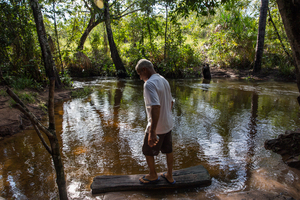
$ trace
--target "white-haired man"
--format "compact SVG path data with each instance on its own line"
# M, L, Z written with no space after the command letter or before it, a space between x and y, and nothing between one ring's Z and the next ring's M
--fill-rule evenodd
M140 178L139 181L144 184L155 183L160 180L155 168L155 163L154 156L158 155L160 151L166 154L167 164L168 171L160 175L166 179L168 183L172 184L176 183L172 175L173 164L173 160L172 137L171 132L174 126L171 109L173 105L173 99L171 93L170 86L167 80L155 72L153 65L150 61L145 59L140 59L135 68L140 77L140 79L144 81L144 90L143 92L146 109L147 114L148 122L145 132L144 142L142 150L146 158L147 163L149 168L149 174L146 175Z

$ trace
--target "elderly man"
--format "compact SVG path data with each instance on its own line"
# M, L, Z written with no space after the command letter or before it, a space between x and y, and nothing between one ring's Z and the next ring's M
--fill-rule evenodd
M171 109L173 105L173 100L169 84L167 80L155 72L153 65L150 61L145 59L140 59L135 68L140 77L140 79L144 81L144 90L143 92L146 109L147 114L148 122L145 132L144 142L142 150L146 158L147 163L149 168L149 174L144 176L139 179L140 183L144 184L155 183L160 180L155 169L155 163L154 156L158 155L160 151L166 154L167 164L168 171L160 175L166 179L168 183L172 184L176 183L172 176L173 160L172 137L171 132L174 125L173 122Z

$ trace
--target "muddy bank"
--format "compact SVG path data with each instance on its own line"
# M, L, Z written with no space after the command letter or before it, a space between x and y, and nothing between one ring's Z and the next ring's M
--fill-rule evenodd
M8 137L13 135L31 126L31 122L16 108L12 104L10 96L6 95L4 96L0 95L0 141L4 137ZM39 119L43 117L47 116L47 113L45 105L47 105L48 97L48 88L42 91L28 90L26 89L22 92L28 93L32 93L30 94L36 93L35 98L35 103L26 104L28 109ZM55 91L55 96L54 98L56 103L60 101L63 101L71 98L71 90L64 89L60 89ZM1 86L0 89L1 90L5 91L5 87Z
M210 69L211 74L212 78L228 78L241 79L245 79L257 81L265 81L272 80L276 81L295 82L296 84L296 76L282 76L277 69L271 69L262 71L253 75L253 70L251 69L243 69L237 70L239 69L225 68L220 68L215 66L211 66Z

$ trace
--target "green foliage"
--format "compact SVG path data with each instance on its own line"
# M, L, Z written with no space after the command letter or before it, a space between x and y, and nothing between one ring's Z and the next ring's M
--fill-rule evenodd
M39 109L40 109L46 114L47 114L47 110L48 110L47 106L43 103L39 103L38 105Z
M170 21L171 18L168 18L167 25L162 15L154 16L150 18L148 13L144 15L133 15L133 16L126 27L129 30L126 38L128 42L120 50L123 59L127 67L127 72L132 76L137 76L134 68L138 60L142 58L146 58L152 61L159 73L168 77L186 77L195 76L194 69L202 65L203 58L198 50L194 49L194 45L188 44L185 42L187 38L185 34L186 30L181 24L175 20ZM196 74L197 77L200 74Z
M0 3L0 14L1 18L0 29L0 56L1 54L0 64L1 68L3 65L3 73L10 76L23 75L34 79L38 81L42 81L42 77L40 73L40 67L41 59L40 52L37 40L35 28L35 24L31 12L30 5L25 1L12 1L10 2L1 0Z
M254 60L257 35L259 5L259 1L238 0L205 2L201 0L185 1L154 1L136 0L128 2L122 1L114 1L110 7L113 35L117 48L127 72L132 77L137 77L134 67L139 59L146 58L153 62L157 71L163 75L174 78L185 77L196 77L200 75L203 64L206 63L222 67L243 68L250 68ZM97 25L89 34L82 51L78 52L77 48L81 37L88 25L90 19L96 21L103 18L102 11L97 10L91 2L84 4L80 1L70 1L50 2L41 2L45 25L47 34L52 38L55 47L52 52L63 83L69 87L72 83L70 76L115 76L117 72L113 63L111 56L104 22ZM0 0L0 15L2 19L0 26L0 50L1 56L0 65L6 79L13 87L20 88L28 87L39 88L46 77L32 13L30 6L27 1L6 1ZM272 18L282 39L281 43L273 26L269 19L266 30L264 57L262 63L264 69L278 69L281 74L288 77L294 75L292 60L287 54L291 55L291 50L275 0L270 2L269 6ZM58 61L59 55L55 32L54 19L58 22L56 25L64 69ZM89 9L93 11L89 13L85 11ZM282 45L286 47L286 53L283 49ZM52 7L55 2L55 9ZM126 12L133 12L127 15Z
M71 96L74 98L82 98L86 97L93 92L94 88L92 87L86 87L88 86L85 87L76 89L73 91L72 92Z
M6 82L7 83L13 88L19 90L25 89L26 88L30 88L40 90L42 88L42 84L37 82L37 81L31 78L21 77L5 76L3 77Z
M210 36L207 43L206 42L207 47L205 50L213 64L223 67L248 68L254 59L255 53L254 47L255 47L257 25L255 19L245 14L243 9L245 5L240 5L240 2L232 2L227 4L223 7L218 10L218 14L215 19L215 21L212 25L211 35Z
M293 58L291 57L292 53L283 25L279 11L275 2L270 0L270 10L271 18L268 14L268 18L266 30L264 53L262 62L264 67L268 69L278 69L279 73L279 76L284 77L291 78L295 78L295 73L293 63ZM279 34L281 41L279 39L277 34Z
M35 92L24 92L23 90L23 92L19 90L13 89L13 91L19 98L23 103L28 104L32 104L36 102L36 99L38 94ZM16 104L16 102L12 99L10 99L10 105L12 106Z
M7 96L8 94L7 95L6 90L3 89L3 91L1 88L0 92L0 96Z
M60 71L60 77L61 81L64 86L68 87L72 86L73 82L71 77L70 76L67 71L64 71L63 75Z

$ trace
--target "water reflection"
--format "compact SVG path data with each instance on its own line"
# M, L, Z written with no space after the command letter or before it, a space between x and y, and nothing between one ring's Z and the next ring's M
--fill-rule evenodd
M174 146L174 169L180 169L200 164L205 166L213 178L212 186L202 189L198 188L167 193L163 192L153 193L143 192L119 193L126 198L142 199L146 197L157 198L165 198L214 199L218 194L255 189L273 191L288 191L296 197L300 188L299 175L293 170L284 165L279 156L263 149L263 144L266 139L273 138L287 130L299 128L299 111L296 99L298 92L295 84L271 82L262 82L254 83L243 81L229 81L225 79L220 79L204 82L200 79L180 80L170 80L170 85L175 102L173 113L175 124L173 132ZM142 94L143 82L133 80L93 79L88 81L75 81L76 86L90 85L95 87L95 91L88 97L75 99L57 105L55 110L56 120L56 125L62 149L63 160L67 177L69 197L73 199L96 199L104 196L92 196L89 187L94 176L108 174L142 174L147 173L147 165L141 149L146 123L146 116ZM0 149L2 155L0 159L0 182L1 196L10 199L57 199L57 191L55 183L55 177L52 161L41 144L34 131L25 131L25 133L2 141ZM159 155L157 159L157 171L166 171L166 163L163 155Z

